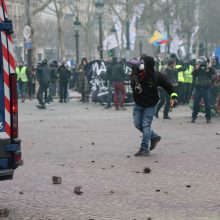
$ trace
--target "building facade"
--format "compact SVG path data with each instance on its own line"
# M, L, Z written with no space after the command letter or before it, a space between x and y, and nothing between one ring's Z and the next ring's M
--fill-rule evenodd
M9 18L12 19L13 23L14 33L12 37L13 38L15 55L16 61L20 62L18 61L24 60L23 44L24 44L23 34L23 30L25 23L25 5L24 0L6 0L7 9L8 9Z

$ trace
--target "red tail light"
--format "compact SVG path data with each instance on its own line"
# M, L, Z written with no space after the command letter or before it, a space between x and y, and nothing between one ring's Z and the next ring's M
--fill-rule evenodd
M22 155L18 154L16 155L15 156L15 162L17 162L21 161L21 156Z
M10 87L11 91L10 95L11 103L11 138L14 139L18 138L18 108L17 91L17 83L16 74L10 74Z

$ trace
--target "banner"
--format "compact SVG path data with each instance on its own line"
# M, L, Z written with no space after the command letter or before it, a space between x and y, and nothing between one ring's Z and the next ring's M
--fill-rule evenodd
M98 60L94 60L89 63L85 66L86 76L89 83L89 85L91 92L91 100L94 102L102 103L106 103L107 102L109 87L110 85L113 95L114 93L111 83L109 86L109 82L107 79L107 74L106 76L108 66L110 65L109 62ZM124 82L126 90L126 96L125 103L133 103L132 91L130 86L130 82L129 75L131 71L131 64L126 62L123 64L126 76Z

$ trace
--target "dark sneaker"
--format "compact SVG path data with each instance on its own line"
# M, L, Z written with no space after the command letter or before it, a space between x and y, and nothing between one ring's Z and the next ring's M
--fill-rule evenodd
M211 123L211 119L207 119L206 121L207 123Z
M195 123L196 121L196 119L192 119L191 122L191 123Z
M137 153L136 152L134 156L138 157L139 156L148 156L150 152L148 151L150 150L144 150L140 149Z
M157 145L157 143L161 140L161 136L159 136L151 140L151 144L150 149L151 151L155 149Z
M36 107L39 109L46 109L46 106L44 105L37 105Z
M168 116L164 116L163 119L173 119L171 117L167 115Z
M110 109L111 107L112 106L108 106L108 105L103 108L105 109Z

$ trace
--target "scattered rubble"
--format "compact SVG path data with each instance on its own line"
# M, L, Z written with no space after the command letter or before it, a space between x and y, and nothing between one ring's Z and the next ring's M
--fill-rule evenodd
M143 173L148 174L152 171L151 170L149 167L145 167L143 170Z
M61 184L62 182L62 178L57 176L53 176L52 178L53 184Z
M4 218L9 217L9 211L6 207L5 209L1 209L0 212L0 218Z
M81 186L77 186L75 187L74 188L74 193L78 195L81 195L83 192L81 190L82 187Z
M115 192L112 190L111 189L110 194L113 194Z

